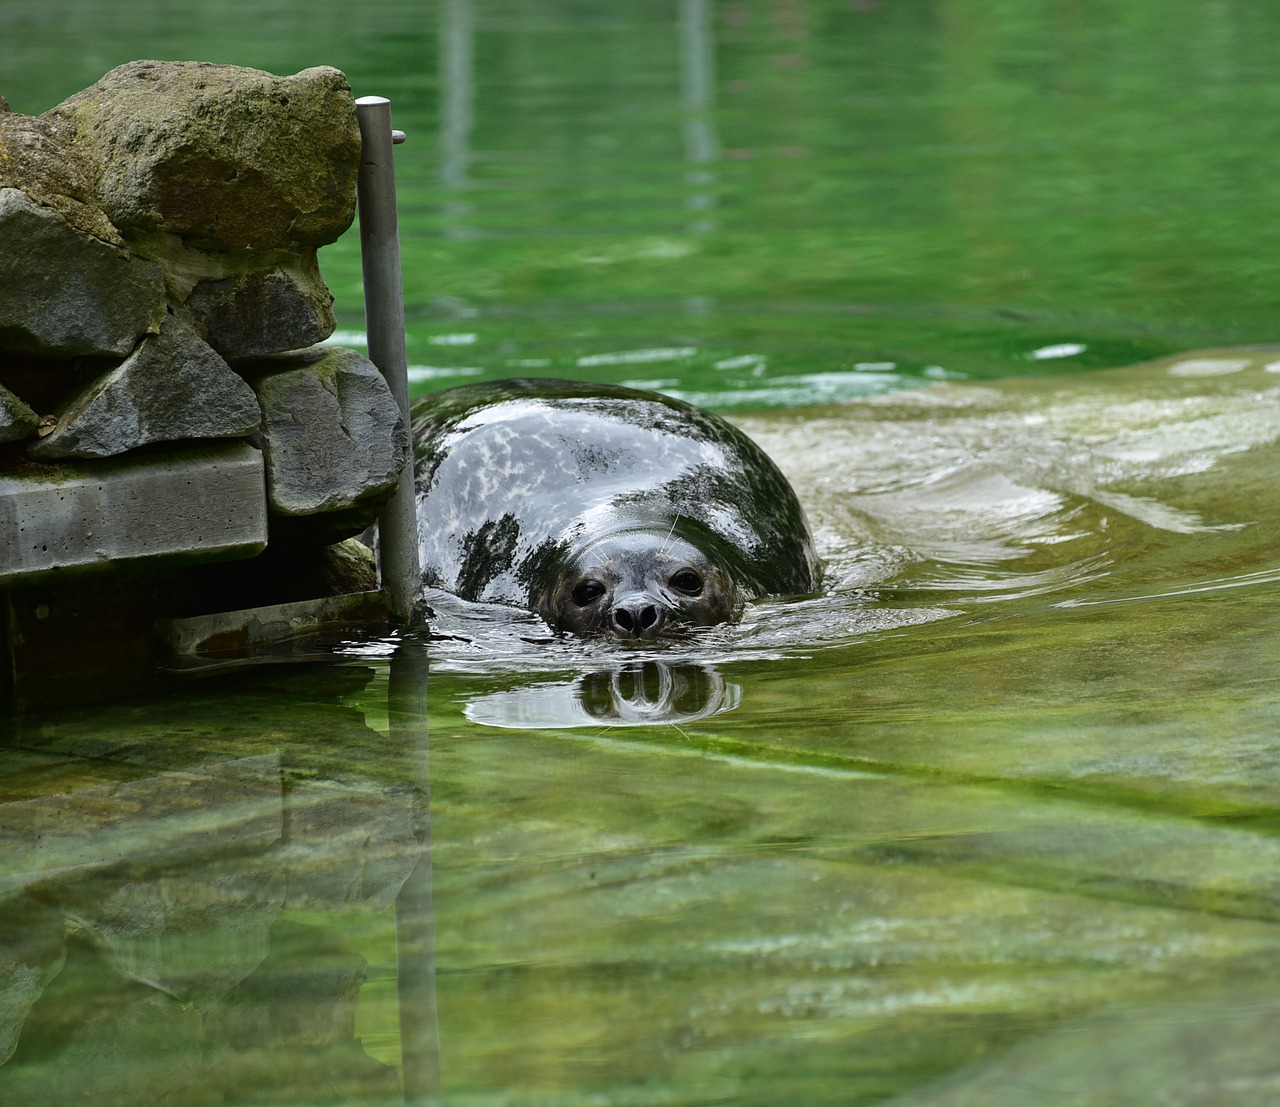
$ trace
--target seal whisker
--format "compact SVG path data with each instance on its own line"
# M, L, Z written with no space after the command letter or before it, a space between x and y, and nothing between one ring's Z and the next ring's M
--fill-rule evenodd
M672 521L670 528L663 545L658 552L660 556L667 554L671 547L675 527L680 517L680 513L676 512Z

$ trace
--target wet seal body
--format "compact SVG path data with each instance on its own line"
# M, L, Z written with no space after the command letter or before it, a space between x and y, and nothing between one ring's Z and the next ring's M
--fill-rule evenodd
M719 623L734 618L747 600L770 594L803 594L816 590L820 571L804 514L790 486L771 460L744 434L711 413L662 394L614 386L532 379L463 386L423 397L412 405L419 539L424 585L449 591L468 601L514 605L536 612L557 630L635 640L655 638L685 627Z

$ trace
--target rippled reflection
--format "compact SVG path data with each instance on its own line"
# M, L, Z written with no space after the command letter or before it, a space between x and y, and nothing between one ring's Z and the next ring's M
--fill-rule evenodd
M367 690L374 672L357 665L328 670L329 702L290 699L306 683L282 674L242 688L230 703L193 694L177 705L160 702L70 715L55 722L15 720L0 817L0 1097L7 1107L77 1102L101 1104L311 1102L324 1088L327 1102L424 1103L440 1083L435 991L435 942L427 787L425 654L410 643L388 664L386 682ZM390 1051L358 1027L360 997L371 987L390 991L396 1031ZM359 707L333 702L334 693L357 701L369 695L384 737ZM393 950L394 976L370 965Z

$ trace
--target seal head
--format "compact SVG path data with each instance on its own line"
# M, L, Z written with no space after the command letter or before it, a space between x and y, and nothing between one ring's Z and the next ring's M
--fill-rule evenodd
M740 590L726 569L693 544L671 533L624 531L587 546L568 557L539 605L539 613L556 629L582 636L606 636L634 643L679 633L682 628L719 624L733 618L743 606Z

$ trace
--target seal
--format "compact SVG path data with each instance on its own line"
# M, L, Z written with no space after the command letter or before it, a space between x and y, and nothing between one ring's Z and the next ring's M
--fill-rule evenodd
M469 601L519 606L540 615L554 630L635 642L736 619L747 601L767 595L812 593L819 586L819 565L803 510L779 468L746 435L715 415L664 394L608 385L541 379L518 379L463 386L425 395L412 408L420 560L424 586L442 589Z

